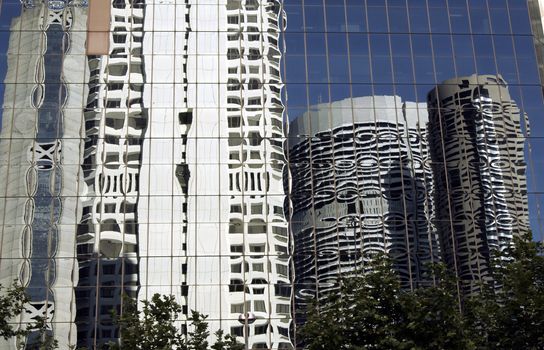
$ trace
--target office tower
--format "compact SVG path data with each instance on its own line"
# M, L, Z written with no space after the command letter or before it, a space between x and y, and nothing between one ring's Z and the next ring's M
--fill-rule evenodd
M469 293L479 290L482 284L490 280L491 257L511 246L513 237L522 235L529 230L526 173L524 150L525 137L522 128L522 119L519 108L510 96L507 84L501 76L474 75L445 81L429 93L429 135L435 181L437 223L445 261L460 278L463 291ZM527 130L529 124L523 123Z
M486 215L467 215L466 227L486 226L478 223L496 215L501 223L495 231L490 232L491 245L503 247L509 237L527 231L528 224L537 240L541 235L542 184L537 178L544 168L537 150L541 149L542 125L540 114L544 107L541 77L537 69L542 63L542 23L540 13L535 6L538 1L492 0L458 1L446 0L402 1L284 2L288 25L285 36L286 51L284 57L285 106L289 119L307 113L310 124L314 120L313 106L363 96L402 96L403 100L426 104L429 92L439 85L439 92L448 87L441 82L473 75L495 77L497 83L486 82L488 78L468 84L501 86L501 81L508 81L508 88L489 88L493 102L500 109L509 105L502 128L510 127L501 146L484 146L498 158L503 171L516 175L501 175L501 186L518 194L503 200L484 198L499 204L495 209L485 205L484 201L467 200L472 210ZM444 201L451 190L438 183L433 182L432 222L443 237L451 237L454 217L444 211ZM443 248L446 260L488 261L487 247L477 250L477 242L463 251L454 251L450 245ZM437 110L438 105L429 102L429 120L432 126L424 127L437 138L436 115L454 115L458 113L448 108ZM482 193L480 189L496 179L494 174L465 182L463 190ZM470 270L457 270L463 279L474 279L471 289L479 279L477 268ZM459 138L459 144L454 144L453 139L447 150L477 149L466 140ZM294 265L295 291L302 290L306 287L297 285L299 271L307 267ZM527 137L524 118L525 114L531 118L531 137ZM509 224L505 224L516 211L520 215ZM527 162L527 190L525 186L525 162ZM294 238L294 251L301 242ZM485 275L487 267L480 265L480 271ZM396 107L396 114L401 116L401 107ZM509 168L503 155L508 153ZM301 203L300 197L296 194L295 203ZM429 150L439 150L430 144ZM348 105L354 115L356 109ZM315 258L308 256L308 262ZM439 184L442 192L437 192ZM292 219L292 227L297 219ZM481 100L484 105L490 102Z
M110 317L111 310L121 311L123 296L149 300L154 293L172 294L182 306L179 328L186 329L186 316L192 308L209 315L210 329L222 328L248 342L249 347L290 349L290 294L287 221L283 212L283 107L281 96L279 36L285 21L279 1L198 1L149 3L144 1L96 0L90 3L25 2L25 11L12 22L8 82L4 96L2 146L10 157L5 163L16 167L2 167L8 179L3 224L2 277L5 285L20 272L25 285L29 267L44 273L33 272L29 290L35 285L36 298L49 317L52 335L60 341L61 348L72 346L98 347L119 337ZM51 232L32 237L31 203L41 201L39 227L51 227ZM34 249L20 252L22 231ZM40 35L50 35L48 50L40 51ZM63 288L48 284L46 266ZM51 192L44 194L28 189L26 183L41 182L37 189ZM33 154L46 158L31 166L26 165ZM44 14L51 14L49 27L43 23ZM45 177L34 179L32 167ZM44 110L44 120L35 118ZM31 126L37 120L36 136ZM54 175L57 182L44 181Z
M418 287L428 280L427 264L440 260L436 232L431 220L433 199L432 180L426 136L427 110L425 103L402 102L399 96L370 96L346 99L312 106L309 112L289 122L289 159L291 178L290 189L292 214L290 218L293 241L294 282L296 287L295 307L297 325L304 322L307 303L313 299L321 301L339 290L340 279L361 273L376 254L385 253L391 256L404 288Z
M540 149L541 130L539 114L544 108L535 44L541 50L535 0L320 1L242 0L175 0L148 1L102 0L82 1L25 0L0 3L0 93L2 128L0 136L1 234L0 279L5 286L18 276L24 284L41 275L44 260L57 278L32 282L38 288L36 309L56 311L47 323L63 349L69 346L100 344L116 337L115 330L106 322L110 309L120 307L122 292L143 300L156 292L173 294L184 309L179 324L183 330L187 313L193 308L209 315L210 330L221 328L242 338L247 318L250 347L290 348L291 294L301 294L290 269L303 269L290 261L292 247L282 206L286 196L281 187L283 181L282 118L300 116L318 104L355 100L362 96L399 96L416 104L395 102L394 112L405 131L410 111L417 110L421 119L428 92L444 80L475 74L501 76L509 83L509 93L524 115L532 116L532 138L526 138L525 157L537 175L544 172L538 153L531 163L531 149ZM528 171L530 222L535 237L541 237L539 221L541 182ZM55 181L30 191L40 171L30 160L50 157L52 172L61 183L59 193ZM383 153L397 152L407 159L428 158L415 136ZM26 234L40 225L49 212L48 253L26 247L44 248L44 236ZM406 258L400 267L405 281L416 281L417 262ZM413 179L428 178L428 170L399 169L394 172ZM419 205L408 199L396 209L420 213ZM433 222L424 224L408 222L406 230L432 230ZM38 121L48 109L60 123L42 124ZM45 18L67 22L43 27ZM426 217L433 214L433 201L426 201ZM418 125L423 141L429 128ZM60 61L63 75L55 73ZM432 198L432 182L426 198ZM48 304L41 303L46 290ZM372 243L381 248L386 242Z
M533 38L535 46L535 52L541 80L544 76L544 25L543 21L544 17L544 0L528 0L527 5L529 9L529 13L531 22L531 29L534 34Z
M75 338L74 316L73 267L75 251L74 221L78 213L79 137L83 91L81 84L82 74L78 68L84 64L84 34L86 23L86 14L82 7L65 7L65 1L29 1L22 10L20 4L9 24L10 36L7 51L7 71L4 81L4 96L0 150L2 161L0 171L4 198L0 202L2 226L1 238L0 283L8 287L16 278L25 288L30 300L19 320L22 327L39 317L46 317L46 333L58 339L60 346L66 348ZM39 333L33 330L24 341L29 345L35 343ZM15 348L16 342L12 340L0 342L2 349Z

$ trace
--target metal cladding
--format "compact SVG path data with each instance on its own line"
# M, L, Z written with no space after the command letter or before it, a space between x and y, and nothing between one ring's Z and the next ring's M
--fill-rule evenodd
M437 225L440 235L445 262L458 274L464 292L469 293L480 290L482 282L490 281L490 258L498 251L502 252L512 244L512 238L526 233L529 229L525 156L524 151L525 134L522 129L520 110L510 96L506 82L499 76L474 75L445 81L428 94L430 139L435 180ZM524 126L528 134L528 124Z

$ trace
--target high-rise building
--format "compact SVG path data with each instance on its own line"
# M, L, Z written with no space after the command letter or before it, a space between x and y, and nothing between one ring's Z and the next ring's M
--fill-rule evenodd
M544 47L541 12L537 0L346 0L342 1L228 0L9 0L0 2L0 278L3 287L18 279L32 297L26 313L13 322L23 325L34 316L47 316L47 329L65 350L77 346L92 348L119 337L109 318L111 309L122 309L122 294L147 300L155 293L174 295L183 308L177 324L184 331L191 308L207 315L211 331L221 328L256 349L293 349L293 310L301 323L305 302L334 291L339 278L364 265L368 252L387 252L394 257L405 287L416 287L424 280L423 262L443 257L467 282L468 291L486 276L490 250L504 248L513 236L531 230L537 239L542 237L541 216L544 164L538 153L544 136L542 87ZM443 126L452 126L450 139L438 134ZM0 348L15 348L17 342L0 340ZM282 126L294 117L288 140ZM462 157L466 155L491 162L487 166ZM461 165L459 176L449 176L455 165ZM468 193L464 204L457 203L461 193ZM526 116L531 117L531 136L528 132Z
M365 230L370 237L374 229L349 224L343 220L358 207L350 209L347 198L364 202L363 193L341 189L353 182L359 187L379 172L380 161L363 168L365 175L337 176L341 165L331 164L331 159L355 158L359 154L383 157L386 161L391 154L404 152L410 143L380 148L374 153L365 148L363 139L356 137L357 131L363 133L360 108L355 101L362 96L399 96L420 106L427 103L428 123L418 125L427 142L413 141L427 148L426 170L428 207L425 227L403 212L410 206L390 206L407 228L430 227L442 238L438 243L440 255L463 280L463 290L474 290L478 282L489 278L487 270L492 248L503 249L511 243L512 237L527 232L529 225L537 239L543 234L540 220L542 184L536 179L544 170L542 159L534 150L541 148L542 122L539 117L544 106L538 68L542 64L542 20L535 0L522 1L510 0L343 1L333 2L306 0L302 2L284 2L288 25L285 35L284 75L285 89L284 103L290 123L288 146L288 161L292 177L290 187L293 277L296 331L304 318L304 303L314 298L321 300L340 278L354 268L356 257L363 260ZM376 114L403 116L403 103L377 104ZM455 125L451 131L461 133L445 141L438 134L445 117ZM385 195L381 199L384 203L396 183L385 183L386 177L381 174L379 190ZM493 162L493 167L465 160L468 151ZM477 120L484 121L478 136L462 130ZM456 165L461 173L457 177L441 175L447 161L450 172ZM456 218L449 211L448 198L457 198ZM376 134L383 129L377 124L366 126ZM482 91L486 93L472 99L472 91ZM527 118L531 118L531 135L527 133ZM456 93L464 100L462 105L454 101ZM406 158L421 156L416 153L405 153ZM438 158L441 148L448 155ZM385 228L379 228L385 237L389 233ZM400 276L406 281L408 277L400 269ZM469 80L466 89L461 80ZM482 174L473 174L479 166Z
M526 119L522 118L519 108L510 96L506 82L499 76L473 75L468 77L461 77L445 81L429 93L429 135L433 165L435 193L436 218L444 260L459 277L464 291L469 293L479 290L482 284L492 277L489 270L494 252L503 252L512 244L513 236L520 236L529 231L529 223L524 145L529 126ZM527 131L523 132L522 123Z
M186 150L189 178L187 252L187 278L189 307L210 315L211 329L221 327L232 334L242 337L247 332L249 348L292 349L289 338L291 293L289 267L287 222L284 212L283 170L285 163L282 145L284 139L283 126L282 82L280 71L279 35L285 23L281 2L274 0L215 0L193 3L190 13L192 32L189 36L188 81L188 106L193 109L192 125L189 130Z
M349 99L313 106L309 111L289 123L289 156L291 181L290 188L292 214L290 218L293 241L294 282L297 287L294 301L297 325L304 323L307 303L311 300L322 300L339 290L340 277L347 278L364 270L365 264L377 254L388 253L392 258L405 288L417 287L429 279L428 264L440 261L435 228L431 219L433 198L429 152L426 138L427 110L425 103L403 102L399 96L370 96Z
M2 229L1 236L0 283L7 287L15 279L25 287L30 300L19 320L22 328L37 317L46 317L47 333L56 337L64 349L75 340L73 273L75 249L74 221L78 212L80 141L79 133L84 91L80 85L82 73L76 74L84 64L84 41L87 16L82 8L66 7L63 1L50 2L28 3L22 10L20 4L16 15L7 24L11 33L7 50L7 72L5 76L0 141L2 189L3 198L0 202ZM29 345L36 341L37 332L31 332L26 340ZM15 339L10 346L2 340L0 347L8 349L15 346Z
M111 321L111 309L120 310L122 295L138 298L139 278L139 250L140 244L138 207L140 196L142 146L148 122L148 110L143 102L143 95L146 71L142 48L146 9L143 1L133 1L115 0L110 9L107 1L101 4L108 6L104 13L90 13L89 23L96 21L95 16L110 15L109 26L104 29L111 34L107 38L110 42L103 55L88 55L88 68L89 74L87 103L84 109L84 151L81 164L82 181L80 185L79 198L82 212L77 229L77 245L78 277L76 295L78 345L93 348L116 338L115 327Z
M180 329L186 329L184 322L191 309L207 314L211 329L222 328L246 341L253 348L292 349L289 336L291 295L287 223L283 210L285 195L283 188L283 113L279 37L285 22L280 1L245 0L164 2L95 0L89 4L60 1L28 1L11 26L7 84L3 108L2 146L14 167L3 167L7 181L2 237L2 282L8 285L16 275L32 295L32 316L47 315L51 332L63 349L73 345L95 348L119 337L111 318L111 310L121 310L123 296L149 300L154 293L174 295L182 307Z

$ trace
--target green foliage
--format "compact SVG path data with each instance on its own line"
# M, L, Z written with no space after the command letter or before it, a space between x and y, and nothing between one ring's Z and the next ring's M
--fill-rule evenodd
M29 302L28 296L26 295L24 287L20 286L15 279L13 285L8 287L4 293L0 297L0 336L7 340L13 337L17 338L18 347L22 349L35 350L53 350L58 349L58 341L53 338L47 329L46 318L42 317L35 318L36 323L25 325L27 327L17 327L19 326L9 323L22 314L25 310L25 304ZM27 341L27 337L32 331L37 331L36 339L29 343ZM0 292L4 287L0 286Z
M496 290L489 289L467 300L465 307L465 316L470 324L469 328L477 332L485 333L485 337L478 338L480 349L524 349L531 350L544 349L544 297L544 248L541 242L533 242L530 235L514 239L514 247L498 258L494 271L494 277L500 287Z
M493 273L497 286L483 286L481 293L466 298L460 303L456 280L441 263L433 267L435 286L408 291L403 289L389 259L379 256L371 265L370 272L351 277L343 281L338 295L332 296L320 305L315 304L309 310L307 323L302 327L301 334L309 350L341 349L410 350L438 349L449 350L519 349L544 350L544 250L542 244L532 241L530 236L515 239L513 247L496 261Z
M307 323L302 329L302 334L310 350L324 349L397 349L400 342L398 331L399 325L403 323L402 306L398 297L401 293L401 288L399 280L392 267L391 261L379 256L375 261L371 272L342 281L341 289L339 294L330 298L325 306L313 305L309 311Z
M203 315L196 311L191 311L192 314L190 318L193 331L189 333L188 345L188 349L195 350L208 350L208 344L207 339L209 335L208 325L205 321L207 317L206 315Z
M437 264L432 268L436 283L430 287L417 289L412 292L405 292L401 294L400 299L405 320L399 327L399 332L403 335L400 349L437 349L468 350L475 349L475 344L467 330L465 321L460 311L457 288L457 281L447 270L444 264Z
M162 296L156 293L149 302L146 300L142 301L143 306L141 312L138 308L136 300L129 297L124 296L123 310L120 316L114 311L112 315L114 323L119 326L120 336L120 342L110 344L110 349L158 350L175 349L183 350L187 349L183 335L178 330L174 323L178 315L181 311L181 306L175 301L173 296Z
M10 322L24 311L24 306L28 301L28 297L26 296L24 288L14 281L13 285L7 288L6 292L3 292L0 298L0 336L7 340L12 337L18 337L27 335L27 331L17 329L16 330ZM0 291L4 288L0 285Z
M210 334L208 330L207 316L195 311L191 311L191 317L187 320L191 321L191 330L186 337L175 324L182 307L176 302L174 296L162 296L156 293L150 301L142 300L142 307L139 311L136 301L128 296L124 299L122 315L112 312L113 322L120 328L120 343L110 343L109 348L113 350L117 349L122 350L210 350L208 339ZM237 342L231 335L223 336L223 330L218 330L215 334L218 339L210 348L217 350L243 350L243 345Z
M229 334L227 334L224 338L224 331L220 329L215 332L215 335L217 339L217 340L211 348L214 350L244 350L244 345L240 343L237 342L236 338Z

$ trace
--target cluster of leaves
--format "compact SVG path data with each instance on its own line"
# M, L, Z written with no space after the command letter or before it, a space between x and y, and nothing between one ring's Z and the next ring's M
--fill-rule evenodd
M22 327L15 327L11 322L25 310L25 304L29 302L29 299L25 292L25 289L15 281L13 285L7 288L5 292L1 292L4 287L0 286L0 336L6 340L13 337L17 338L18 347L22 349L41 350L51 350L58 349L58 341L53 338L49 333L47 327L46 319L42 317L37 317L34 323L26 326L26 328ZM33 339L29 341L28 338L30 335Z
M384 257L375 259L371 271L343 281L340 292L321 306L315 305L308 311L308 319L301 332L308 350L352 349L357 350L422 350L426 349L461 350L512 349L544 350L544 246L525 237L515 240L514 248L495 264L493 275L498 287L482 287L482 292L463 299L459 297L457 280L441 264L434 267L435 285L410 291L404 290L390 260ZM140 311L135 300L128 297L124 299L122 315L113 314L113 322L119 327L120 337L119 342L109 344L109 349L152 350L242 350L244 346L221 330L215 331L216 341L210 347L207 316L192 310L190 332L186 335L175 323L182 309L173 297L156 294L149 300L143 300ZM13 337L24 339L18 343L24 348L47 350L58 349L58 344L48 333L45 320L39 319L25 329L14 328L9 322L21 314L28 299L21 286L15 284L0 295L0 336L6 339ZM24 345L32 332L32 345Z
M307 321L301 331L304 342L309 350L328 349L374 349L401 350L446 349L450 350L519 349L544 350L544 252L542 244L531 241L529 237L516 239L514 248L507 253L510 258L497 261L494 277L501 288L487 287L481 293L460 300L456 280L443 265L434 265L435 284L431 287L408 291L403 289L390 261L383 256L374 261L371 272L344 280L340 292L319 306L315 305L310 308Z
M26 295L23 287L14 282L12 286L6 289L0 297L0 336L6 339L13 337L26 336L26 331L21 329L15 329L10 322L16 317L19 316L24 309L24 305L28 302L28 298ZM4 287L0 285L0 293Z
M142 300L142 310L138 310L137 303L133 298L125 297L123 305L123 312L120 316L113 312L113 321L120 329L120 341L108 343L107 348L113 350L209 350L244 350L244 345L237 342L236 338L219 330L215 332L216 342L210 346L208 339L210 334L208 330L207 317L193 310L190 318L192 331L186 335L174 324L182 309L173 296L162 296L156 293L151 300ZM25 309L25 305L29 300L23 287L15 283L0 296L0 336L6 339L17 337L19 348L34 350L51 350L58 349L58 341L53 338L47 328L46 319L38 317L34 324L27 325L26 329L15 327L10 321L19 316Z
M210 334L208 330L207 317L196 311L191 311L191 330L187 336L176 326L175 321L182 309L173 296L162 296L156 293L151 299L142 301L142 307L139 311L135 299L125 297L123 304L123 312L120 316L113 312L113 320L120 330L120 342L109 344L109 348L113 350L129 349L134 350L208 350L210 345L207 340ZM217 350L244 350L244 345L236 341L236 338L227 333L225 337L222 329L215 332L216 340L210 349Z

